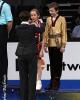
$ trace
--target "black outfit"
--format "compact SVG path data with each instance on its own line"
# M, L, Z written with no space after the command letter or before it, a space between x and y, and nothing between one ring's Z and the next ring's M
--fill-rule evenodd
M7 25L3 24L4 25L0 25L0 86L4 85L3 84L3 79L4 81L3 75L6 75L6 79L7 78L7 74L8 64L7 51L7 44L8 36ZM0 7L0 15L1 17L1 13L4 2L5 3L4 1Z
M7 54L7 43L8 37L7 26L5 25L0 25L0 85L2 85L3 79L3 78L4 73L7 77L7 75L8 61Z
M51 78L50 87L49 88L54 90L58 90L60 85L60 80L62 72L62 63L63 53L60 52L60 48L54 47L49 47L48 50L49 48L49 52L50 66L51 67L50 70Z
M16 33L18 37L19 41L18 48L17 46L16 55L18 56L19 72L20 76L20 80L21 96L21 100L36 100L35 92L36 90L36 84L37 68L37 60L36 51L37 47L36 49L36 44L35 33L38 32L42 33L44 30L42 27L40 28L37 27L37 29L34 25L22 24L20 25L16 28Z

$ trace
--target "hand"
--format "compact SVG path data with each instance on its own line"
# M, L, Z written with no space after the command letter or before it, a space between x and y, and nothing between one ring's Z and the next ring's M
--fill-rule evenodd
M60 50L60 51L62 54L65 50L65 48L61 47Z
M44 53L42 49L41 50L39 54L39 57L44 57Z
M44 50L47 54L48 51L48 47L44 47Z

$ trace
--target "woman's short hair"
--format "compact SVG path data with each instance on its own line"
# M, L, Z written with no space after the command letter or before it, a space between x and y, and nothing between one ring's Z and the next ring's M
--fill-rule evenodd
M30 17L30 13L28 11L24 10L25 11L21 11L19 15L20 20L23 21L28 21Z

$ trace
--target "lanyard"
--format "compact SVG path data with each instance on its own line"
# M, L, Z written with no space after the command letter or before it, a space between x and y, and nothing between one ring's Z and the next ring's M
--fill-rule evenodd
M0 7L0 15L1 17L1 13L3 5L5 2L3 1Z

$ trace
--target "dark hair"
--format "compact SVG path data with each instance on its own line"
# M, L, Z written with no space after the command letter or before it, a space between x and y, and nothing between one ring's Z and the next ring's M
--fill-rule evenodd
M35 8L36 9L33 9L29 12L35 11L40 18L40 15L39 10Z
M30 13L28 11L24 10L25 11L21 11L19 15L20 20L23 21L28 21L30 17Z
M47 5L47 6L49 9L53 7L54 7L54 8L56 11L59 10L59 5L55 2L53 2Z

